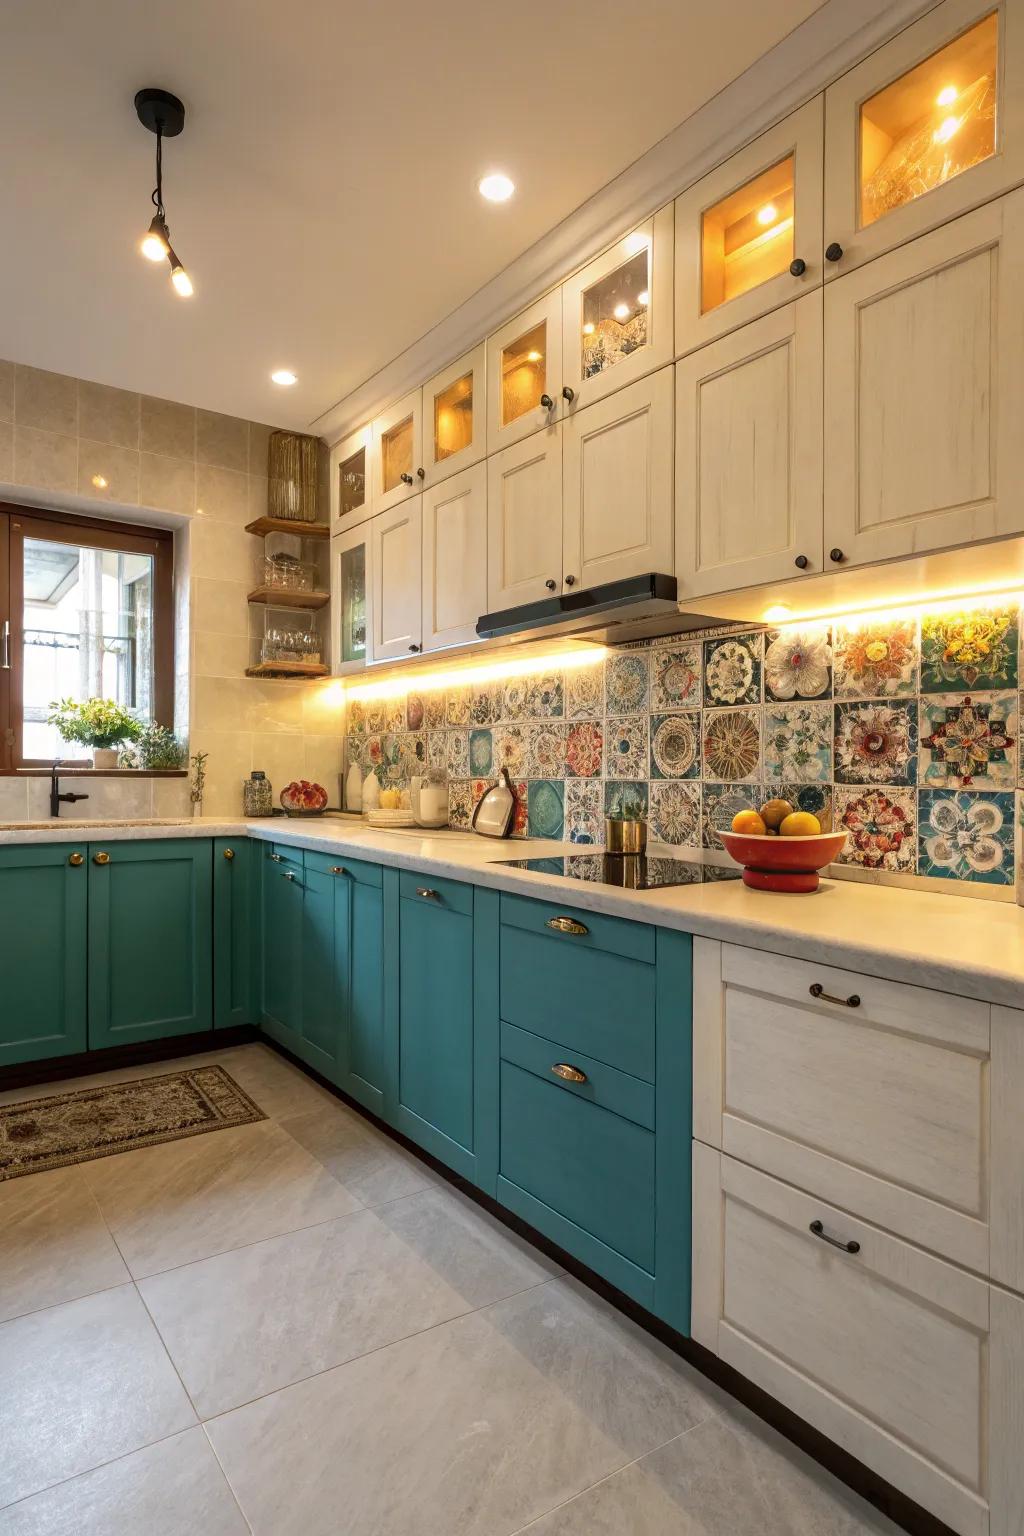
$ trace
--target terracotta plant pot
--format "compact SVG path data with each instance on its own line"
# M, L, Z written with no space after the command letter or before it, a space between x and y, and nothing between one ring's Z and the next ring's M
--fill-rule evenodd
M816 891L819 884L819 870L823 869L837 857L846 840L847 832L832 832L800 837L790 837L748 834L719 830L717 834L730 856L743 867L743 882L754 889L803 893Z

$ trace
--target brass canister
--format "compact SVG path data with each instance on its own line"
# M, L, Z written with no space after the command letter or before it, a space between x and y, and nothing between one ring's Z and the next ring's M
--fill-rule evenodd
M629 820L613 817L605 817L605 847L608 854L639 854L645 851L647 845L648 825L644 820Z

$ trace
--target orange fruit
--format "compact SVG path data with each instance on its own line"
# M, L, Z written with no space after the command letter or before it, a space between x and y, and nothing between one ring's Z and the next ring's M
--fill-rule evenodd
M748 835L764 835L766 831L766 826L760 814L752 809L745 809L736 813L731 824L731 831Z
M792 837L817 835L821 833L821 826L817 817L808 812L793 812L782 821L779 830L781 835Z
M778 829L784 819L794 813L794 808L790 802L781 798L773 798L765 802L760 809L760 814L769 831Z

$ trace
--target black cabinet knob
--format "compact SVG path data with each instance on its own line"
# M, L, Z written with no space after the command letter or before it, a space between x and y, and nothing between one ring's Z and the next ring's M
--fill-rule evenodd
M411 643L408 648L410 653L416 653L420 652L422 648L420 644Z
M570 574L565 576L564 580L566 587L572 587L575 583L576 579L574 575Z
M806 262L800 258L795 258L790 264L789 271L794 277L798 277L804 274L806 270Z
M797 568L804 571L809 565L809 560L807 556L801 554L795 557L794 563Z
M825 251L825 257L829 262L834 263L838 262L844 254L842 246L837 242L832 242L827 247Z
M553 579L548 579L545 583L546 588L550 591L555 591L557 587L557 582Z
M563 386L562 391L562 397L565 399L567 403L571 404L575 398L575 392L570 386Z
M553 410L555 402L549 394L545 393L540 397L540 404L547 412Z
M418 467L416 473L417 477L421 480L425 479L425 469L422 467Z
M414 482L411 474L404 472L402 472L400 476L401 481L406 484L411 486Z
M843 550L838 547L833 547L829 553L829 558L835 563L841 563L845 558Z

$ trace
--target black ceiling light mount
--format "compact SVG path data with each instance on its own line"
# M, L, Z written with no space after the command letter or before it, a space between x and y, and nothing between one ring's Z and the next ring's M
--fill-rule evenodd
M153 261L168 260L172 285L180 296L189 297L194 291L190 276L171 246L169 231L163 202L162 155L163 139L179 136L184 129L185 113L184 105L178 97L160 88L151 87L140 90L135 97L135 106L140 122L156 136L156 183L152 196L155 214L140 245L141 253Z

